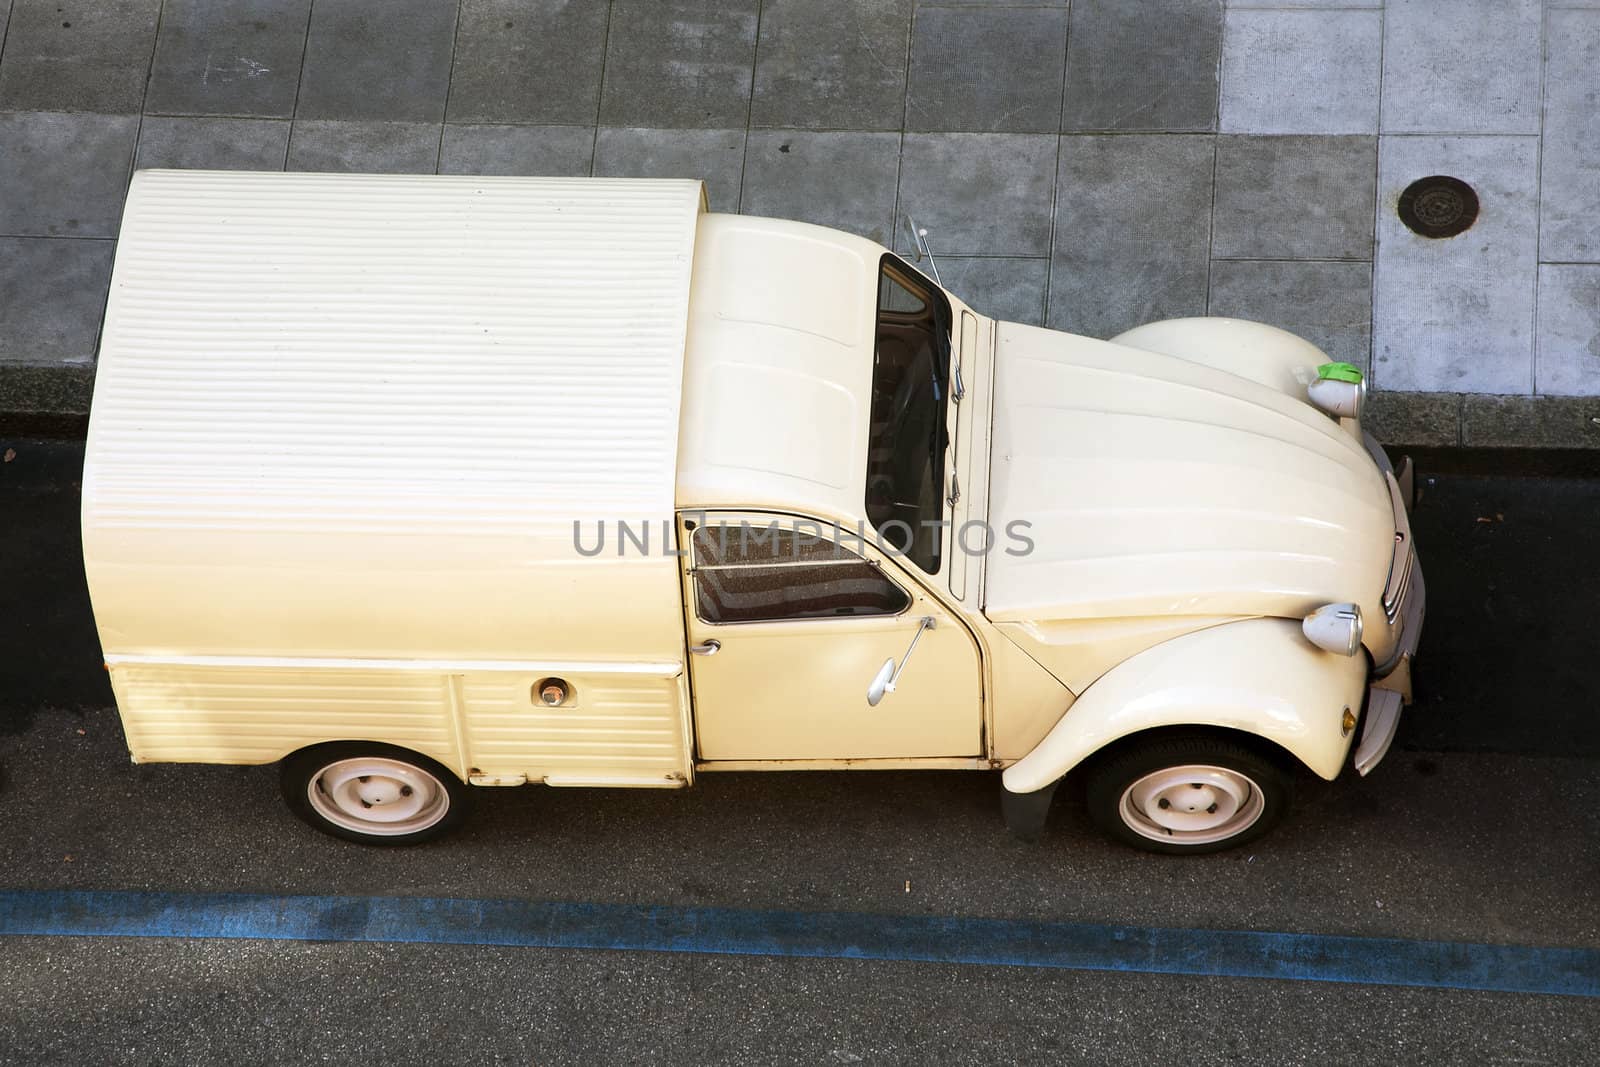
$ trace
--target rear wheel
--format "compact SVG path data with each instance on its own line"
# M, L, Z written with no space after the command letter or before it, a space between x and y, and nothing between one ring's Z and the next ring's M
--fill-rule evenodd
M1093 768L1086 783L1090 817L1111 837L1139 849L1172 854L1196 854L1227 850L1261 837L1280 821L1290 802L1289 777L1280 765L1244 745L1204 736L1168 737L1133 746L1111 755Z
M280 782L286 803L295 814L320 831L347 840L376 845L408 845L445 835L462 823L470 810L471 790L444 766L425 756L395 746L364 742L337 742L308 748L289 757L281 765Z

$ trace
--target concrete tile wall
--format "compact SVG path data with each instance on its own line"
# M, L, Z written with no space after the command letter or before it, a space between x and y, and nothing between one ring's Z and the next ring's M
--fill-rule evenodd
M1545 135L1542 142L1540 245L1541 260L1553 262L1600 262L1600 224L1595 207L1600 204L1600 6L1592 10L1553 10L1548 13L1548 46L1545 81Z
M1266 134L1368 134L1377 132L1383 27L1382 13L1368 10L1264 10L1229 8L1224 25L1220 122L1223 132Z
M713 209L810 219L909 249L908 210L929 231L946 283L992 314L1106 337L1155 317L1211 313L1263 319L1307 335L1335 357L1369 367L1384 425L1427 442L1546 440L1600 445L1583 399L1600 393L1600 0L826 0L0 0L0 411L83 407L126 178L133 166L705 177ZM1409 232L1394 215L1401 189L1435 172L1469 180L1483 203L1478 224L1459 237L1433 242Z
M290 119L294 115L311 0L163 0L160 26L144 101L144 111L159 115L225 116Z
M1533 330L1537 253L1537 138L1513 136L1406 137L1383 138L1379 163L1380 202L1374 309L1374 383L1381 388L1498 393L1533 392ZM1445 240L1420 239L1403 227L1394 210L1404 186L1423 173L1449 173L1467 182L1494 211L1483 211L1474 227L1458 237Z
M1210 136L1135 134L1063 137L1057 181L1056 230L1047 311L1048 326L1106 338L1150 320L1205 313L1214 165L1214 140Z
M90 0L51 2L44 0L14 0L7 28L0 72L0 107L8 110L136 112L141 109L160 8L160 0L129 0L116 4L98 4Z
M1541 108L1541 0L1390 0L1384 15L1384 50L1381 133L1419 133L1538 134Z
M1213 0L1074 0L1068 45L1068 66L1061 129L1065 131L1119 131L1198 132L1215 130L1221 22Z

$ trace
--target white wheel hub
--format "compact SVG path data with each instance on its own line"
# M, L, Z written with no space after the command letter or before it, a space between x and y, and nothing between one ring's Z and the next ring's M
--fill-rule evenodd
M1184 765L1156 770L1136 780L1123 792L1118 811L1125 824L1144 837L1164 842L1195 845L1219 842L1240 834L1260 819L1266 807L1260 787L1248 776L1236 770L1210 765Z
M312 777L308 785L308 800L314 811L328 821L347 830L374 836L397 836L421 831L439 822L449 810L449 794L442 782L426 770L404 761L380 757L363 757L332 762Z

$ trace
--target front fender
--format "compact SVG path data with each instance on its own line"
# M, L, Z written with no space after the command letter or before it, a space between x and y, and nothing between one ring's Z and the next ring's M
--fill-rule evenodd
M1331 359L1321 349L1298 335L1264 323L1217 317L1196 317L1158 321L1137 327L1110 339L1114 343L1168 355L1217 369L1266 385L1296 400L1307 401L1307 386L1316 379L1317 367Z
M1369 670L1365 655L1346 657L1322 651L1305 640L1298 620L1256 618L1206 629L1161 643L1122 662L1091 685L1031 752L1003 772L1004 788L1011 793L1030 793L1046 788L1109 743L1147 729L1174 726L1213 726L1246 732L1276 743L1324 779L1333 779L1342 767L1353 739L1341 728L1343 711L1360 709Z

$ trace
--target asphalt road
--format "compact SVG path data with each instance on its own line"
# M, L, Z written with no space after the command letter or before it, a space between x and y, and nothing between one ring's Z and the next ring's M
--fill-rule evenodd
M1389 759L1368 778L1309 785L1285 826L1250 850L1185 860L1136 854L1097 838L1066 789L1042 845L1015 843L1000 828L993 777L958 773L706 775L692 791L481 790L476 818L458 837L406 852L351 847L313 833L281 809L272 768L130 765L100 665L77 553L76 445L12 440L16 458L0 467L0 888L212 891L485 898L1114 923L1600 949L1595 890L1600 881L1600 650L1590 618L1600 598L1600 481L1427 473L1414 523L1432 598L1419 671L1420 696ZM375 1057L385 1062L1118 1062L1337 1061L1589 1062L1600 1035L1600 999L1305 982L862 960L439 945L0 936L0 1062L312 1061Z

